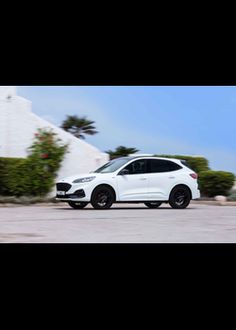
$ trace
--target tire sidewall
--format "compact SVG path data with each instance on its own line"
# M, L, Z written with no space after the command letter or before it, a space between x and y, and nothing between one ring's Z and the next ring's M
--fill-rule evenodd
M99 187L95 188L92 194L91 201L91 205L92 205L94 209L109 209L111 207L115 200L114 191L113 193L112 189L106 186L97 186ZM96 197L99 192L103 191L104 190L105 190L109 192L110 196L110 201L104 206L100 206L96 201Z
M169 199L169 203L172 208L177 209L182 209L186 208L189 204L191 200L191 195L188 188L184 186L179 185L172 189ZM184 189L186 194L187 194L187 197L184 203L181 205L176 204L175 195L176 192L181 189Z

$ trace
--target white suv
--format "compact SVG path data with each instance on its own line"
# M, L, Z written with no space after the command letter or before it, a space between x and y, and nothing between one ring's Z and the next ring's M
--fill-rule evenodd
M169 203L171 207L180 209L185 208L189 205L191 199L196 199L200 197L200 192L198 188L197 174L187 167L184 161L176 159L171 159L155 157L143 157L138 156L134 157L125 157L112 160L95 171L88 174L72 176L61 180L56 184L57 188L57 194L56 199L68 203L72 208L79 209L83 208L90 202L95 209L109 209L113 203L125 202L132 203L143 203L150 208L157 208L163 203Z

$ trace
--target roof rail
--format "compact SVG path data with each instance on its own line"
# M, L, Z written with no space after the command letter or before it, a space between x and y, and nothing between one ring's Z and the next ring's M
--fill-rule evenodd
M150 156L154 156L154 154L129 154L129 157L141 157Z

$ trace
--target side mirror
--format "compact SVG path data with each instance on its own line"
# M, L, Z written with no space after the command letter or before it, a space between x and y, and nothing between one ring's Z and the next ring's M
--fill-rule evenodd
M129 170L127 169L122 169L119 174L120 175L125 175L129 174Z

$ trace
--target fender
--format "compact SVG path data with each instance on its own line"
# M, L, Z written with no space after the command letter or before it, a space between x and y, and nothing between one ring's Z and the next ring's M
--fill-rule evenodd
M98 183L100 184L96 185L92 191L91 195L92 197L93 193L95 190L96 189L101 186L106 186L110 188L114 192L115 200L116 202L117 198L117 194L113 186L109 183L100 183L102 184Z
M181 181L179 182L178 182L174 184L173 185L170 190L168 194L168 201L170 197L170 195L172 191L175 187L181 185L181 186L185 186L189 189L191 196L191 200L192 198L192 191L188 184L186 184L186 182Z

